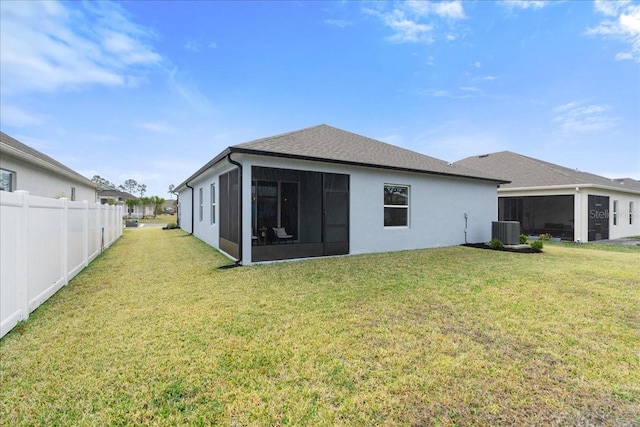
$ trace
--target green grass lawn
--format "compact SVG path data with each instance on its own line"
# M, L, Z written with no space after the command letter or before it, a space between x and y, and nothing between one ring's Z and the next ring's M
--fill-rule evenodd
M640 249L604 250L548 245L543 254L518 254L461 247L320 259L220 270L216 268L230 262L205 244L179 230L150 229L126 230L123 237L28 319L0 341L0 425L327 425L639 425L640 417Z

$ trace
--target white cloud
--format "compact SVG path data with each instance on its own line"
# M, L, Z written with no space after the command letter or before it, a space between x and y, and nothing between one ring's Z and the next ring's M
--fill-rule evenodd
M162 133L168 133L173 131L174 129L164 123L158 122L141 122L136 124L138 128L153 132Z
M421 42L432 43L433 39L431 33L433 27L429 25L420 23L407 17L404 11L397 9L386 13L373 12L380 17L385 25L393 30L394 34L388 38L390 41L399 43L416 42Z
M13 105L2 105L1 109L2 113L0 117L3 126L20 127L30 127L40 125L46 122L44 117L40 115L27 112L20 108Z
M218 47L216 42L212 42L206 43L206 45L198 41L191 39L185 43L184 48L192 52L198 53L204 50L205 48L206 47L210 49L215 49Z
M407 1L402 3L392 3L393 9L387 9L378 3L374 3L376 9L367 8L363 9L365 13L379 18L385 26L391 29L393 33L387 40L397 43L431 43L435 41L434 34L443 20L448 27L452 27L456 21L466 18L461 1L440 2L420 1ZM440 37L449 41L457 40L458 36L450 28L445 32Z
M552 111L554 115L553 122L557 124L563 134L574 133L581 133L598 132L610 129L616 126L619 119L611 114L611 107L607 105L589 104L583 101L576 101L555 107Z
M340 28L346 28L352 25L353 24L349 21L341 19L325 19L323 22L328 25L333 26Z
M405 4L406 8L419 16L435 15L442 18L455 19L462 19L466 18L461 1L436 2L426 1L407 1Z
M618 16L620 9L625 7L631 2L628 0L617 1L611 0L595 0L594 5L597 11L608 16Z
M512 10L515 9L541 9L551 3L547 1L533 0L516 0L510 1L501 1L497 3Z
M143 69L160 64L163 59L148 42L154 37L154 33L130 21L121 6L113 3L65 3L48 1L44 2L0 2L0 49L2 53L0 64L2 74L1 89L5 95L23 92L47 92L96 84L117 86L136 82Z
M585 33L588 35L599 35L604 37L617 39L628 45L628 50L616 53L615 60L632 60L636 62L640 62L640 4L627 1L596 1L595 6L595 10L607 17L596 26L587 29Z

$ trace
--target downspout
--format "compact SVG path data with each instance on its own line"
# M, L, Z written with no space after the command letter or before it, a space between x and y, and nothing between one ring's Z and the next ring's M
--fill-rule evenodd
M239 236L239 257L234 266L238 266L242 265L243 249L243 220L242 222L243 214L243 175L242 173L243 169L242 164L236 161L231 158L231 151L227 155L227 159L229 163L238 167L239 171Z
M189 234L193 235L194 229L194 188L192 187L187 183L186 186L187 187L191 189L192 206L191 213L191 233Z

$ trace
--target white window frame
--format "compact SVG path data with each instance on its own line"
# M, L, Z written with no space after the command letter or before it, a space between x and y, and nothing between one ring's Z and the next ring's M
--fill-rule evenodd
M202 222L203 220L203 189L201 186L199 189L199 221Z
M10 188L6 189L4 188L0 188L3 191L13 192L16 188L16 173L13 171L5 169L0 169L0 173L7 174L10 176L10 180L9 184Z
M613 225L616 226L618 225L618 200L613 200Z
M76 189L75 187L71 187L71 194L70 199L71 201L75 201L76 199Z
M215 224L216 217L215 216L216 199L215 188L215 183L212 183L210 186L211 209L210 216L210 222L212 225Z
M635 212L634 211L635 205L633 201L630 201L629 204L629 225L633 225L634 221Z
M406 198L407 200L405 205L391 204L385 204L383 199L383 222L384 228L406 228L410 226L410 206L411 192L410 185L402 184L395 184L385 183L383 189L383 198L388 188L406 188ZM387 209L406 209L406 224L385 225L384 221L384 212Z

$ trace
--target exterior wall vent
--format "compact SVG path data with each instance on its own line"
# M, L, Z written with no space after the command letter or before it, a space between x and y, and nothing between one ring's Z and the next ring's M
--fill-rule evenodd
M499 239L503 244L514 245L519 244L520 224L518 221L492 221L492 239Z

